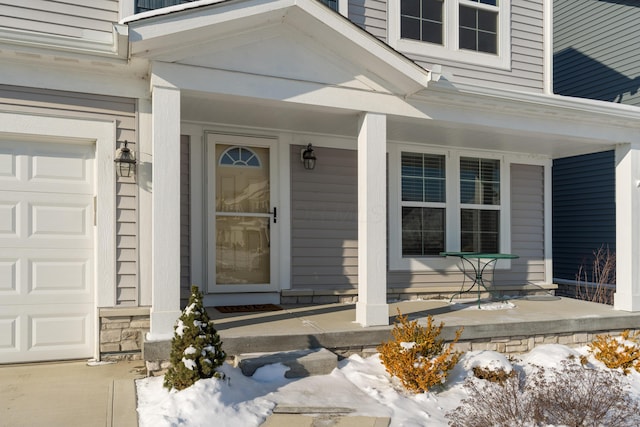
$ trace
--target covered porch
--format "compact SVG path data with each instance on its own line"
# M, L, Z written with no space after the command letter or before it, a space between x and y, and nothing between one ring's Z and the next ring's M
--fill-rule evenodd
M295 283L293 205L295 198L293 174L300 148L312 142L322 163L322 149L353 152L357 207L344 215L354 214L356 236L336 262L353 280L338 283L342 289L356 290L357 304L294 309L281 313L214 319L227 342L238 337L256 344L254 332L263 321L266 327L309 323L295 316L326 310L328 323L341 325L328 329L326 337L343 334L353 341L375 334L387 334L396 308L387 298L391 280L413 288L419 280L427 286L457 288L460 276L456 262L405 258L397 251L401 246L399 160L403 152L434 152L452 166L449 177L452 183L460 182L456 161L470 152L494 160L504 179L499 182L501 198L500 252L513 250L512 200L528 187L525 174L532 172L539 191L535 194L536 228L528 235L526 225L519 230L521 249L536 252L514 272L509 263L500 273L513 273L511 285L552 287L550 167L553 158L616 148L617 155L618 277L615 310L640 311L640 225L637 220L640 203L638 184L640 164L639 114L632 109L535 93L511 93L468 85L452 85L438 73L426 70L313 1L284 1L223 3L129 22L133 55L149 60L151 99L141 109L140 159L147 168L148 187L141 186L140 201L141 297L151 305L151 328L145 358L156 341L169 340L181 308L181 277L203 289L206 303L279 302L291 289L306 289L304 282ZM270 282L266 284L218 287L215 266L215 226L210 220L214 163L208 159L211 134L269 141L255 144L268 148L276 166L272 171L276 203L272 200L264 215L272 232ZM497 334L503 325L527 327L512 319L527 316L517 308L508 310L511 324L498 314L480 311L496 318L473 326L472 318L455 320L462 311L438 302L418 303L403 314L436 312L452 328L458 321L486 334ZM188 276L181 264L181 134L189 139L190 194L189 255ZM522 299L522 306L567 313L562 321L551 316L545 325L553 330L554 322L587 333L570 318L572 300L556 299L544 302ZM446 238L449 250L460 250L460 232L452 225ZM451 219L461 208L456 186L452 184L445 189L453 201ZM630 315L607 308L605 319L635 319ZM285 330L276 335L306 337L310 335ZM587 318L590 305L586 304L577 317ZM317 195L317 187L310 186L304 196ZM270 329L264 331L265 343L274 338ZM323 346L324 334L310 334ZM335 286L331 283L312 283L308 287ZM351 265L341 263L345 256L354 259ZM521 212L529 212L523 199ZM304 224L311 230L314 218Z
M402 301L389 303L388 319L391 325L399 312L425 326L427 316L432 316L437 324L444 322L442 337L449 341L459 327L465 328L457 347L462 351L479 350L491 350L513 355L525 353L538 345L555 343L576 347L586 345L598 334L615 334L626 329L637 330L640 323L640 314L621 311L606 305L543 294L532 296L508 299L500 303L483 302L479 310L474 299L451 304L446 300ZM353 354L373 354L380 343L390 339L392 326L380 326L365 328L354 322L356 308L354 304L337 303L321 305L282 305L282 311L224 314L212 307L207 310L223 342L223 347L230 356L255 352L275 352L325 347L342 356ZM163 359L169 350L169 342L147 343L144 359L152 362Z

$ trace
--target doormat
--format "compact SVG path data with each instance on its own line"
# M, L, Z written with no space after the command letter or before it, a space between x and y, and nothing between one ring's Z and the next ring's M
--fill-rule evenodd
M253 304L251 305L225 306L214 306L215 309L222 313L235 313L258 312L280 311L284 309L278 305L272 304Z

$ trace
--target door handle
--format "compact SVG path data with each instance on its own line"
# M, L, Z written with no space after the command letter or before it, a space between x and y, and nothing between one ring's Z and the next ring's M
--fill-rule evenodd
M273 222L276 223L277 223L277 208L275 207L274 206L273 211L268 212L273 215Z

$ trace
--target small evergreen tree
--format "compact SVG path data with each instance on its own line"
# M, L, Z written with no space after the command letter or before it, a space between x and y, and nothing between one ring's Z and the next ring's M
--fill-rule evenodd
M197 286L192 286L189 302L177 322L172 342L172 347L170 357L171 366L165 376L164 383L164 388L182 390L189 387L200 379L213 377L220 378L223 376L215 370L224 363L226 356L225 352L221 349L222 343L218 334L205 311L202 300L202 295L199 291Z

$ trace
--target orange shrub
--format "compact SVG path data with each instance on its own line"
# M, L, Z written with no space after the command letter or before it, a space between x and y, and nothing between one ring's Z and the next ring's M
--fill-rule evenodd
M640 331L635 332L633 336L628 329L622 332L620 337L613 337L609 335L598 335L593 342L588 344L589 352L598 360L605 364L609 369L616 369L620 368L626 376L632 368L640 373Z
M445 323L434 326L432 317L428 315L426 328L418 325L418 321L411 321L400 313L392 331L393 340L382 343L378 348L381 360L389 374L398 378L406 389L416 393L424 392L436 385L443 383L451 370L457 364L461 353L453 351L452 347L459 339L462 332L462 328L456 331L456 335L451 344L445 346L444 339L438 338Z

